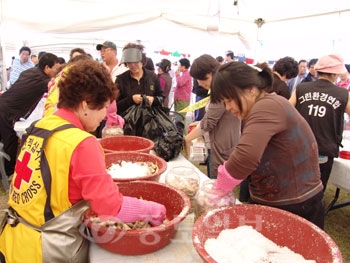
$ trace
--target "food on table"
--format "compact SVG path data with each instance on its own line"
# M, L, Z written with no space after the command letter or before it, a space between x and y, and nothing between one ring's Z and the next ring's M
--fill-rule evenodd
M141 221L139 220L135 222L130 223L126 223L118 222L111 220L102 221L98 216L92 216L94 217L90 217L91 222L96 223L102 226L109 227L113 229L128 230L132 230L148 228L152 227L150 223L146 221ZM168 223L170 221L167 219L165 219L162 224L163 225Z
M227 194L223 194L221 190L219 190L213 189L214 181L215 180L208 180L203 183L203 184L201 188L198 192L196 196L195 218L197 219L200 216L206 212L207 212L215 208L226 206L234 205L236 201L236 200L235 196L233 192L231 192Z
M234 229L223 229L216 238L210 238L206 240L205 245L206 250L215 261L220 262L243 262L248 263L261 262L278 263L282 262L305 263L316 263L316 260L307 260L301 255L293 251L287 247L281 247L257 231L251 226L240 226Z
M112 163L112 165L107 169L108 173L113 177L111 178L133 178L142 177L156 173L159 169L158 165L152 162L136 162L124 161L124 160L119 163Z
M172 168L171 168L167 175L165 179L166 184L170 185L182 191L190 198L191 206L190 213L194 211L194 208L196 203L195 196L199 188L200 178L198 174L193 167L185 166L177 166Z
M167 182L168 184L173 186L180 190L184 191L189 197L190 197L194 196L197 192L199 187L199 180L194 178L190 178L182 177L182 178L173 176L175 177L172 177L167 180Z

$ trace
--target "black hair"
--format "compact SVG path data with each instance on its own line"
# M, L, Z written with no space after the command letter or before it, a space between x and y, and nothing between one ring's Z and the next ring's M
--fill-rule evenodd
M298 64L296 60L294 58L286 56L287 57L280 58L273 67L273 71L275 71L281 75L279 76L284 76L284 74L286 78L289 79L293 78L297 76L299 71L298 68Z
M164 73L168 73L171 69L171 62L167 59L162 59L160 63L157 64L161 69Z
M187 70L190 66L191 65L189 60L187 58L183 58L179 60L179 62L183 67L184 65Z
M55 55L51 53L45 53L47 54L43 55L39 61L38 66L42 71L44 70L47 65L50 69L51 68L56 64L59 63L58 57Z
M211 102L215 103L219 103L225 98L234 100L237 104L241 112L242 110L242 102L240 97L246 89L251 89L252 87L269 92L271 91L273 82L273 77L271 69L268 67L267 63L259 64L258 67L248 65L242 62L232 62L220 66L218 70L213 77L213 80L211 84Z
M38 59L39 61L42 57L42 56L46 54L48 52L42 51L38 53Z
M59 64L65 64L66 62L64 58L62 57L58 57L58 60Z
M23 51L28 51L30 56L31 52L31 49L29 47L25 46L21 47L21 48L19 52L20 55L22 52Z
M213 57L207 54L204 54L194 60L191 67L190 71L190 75L194 78L200 80L206 80L207 78L207 74L210 73L214 74L219 66L220 66L220 63Z
M155 70L155 67L152 59L148 57L146 57L146 61L145 68L150 70L153 71Z
M222 56L218 56L217 55L216 60L220 63L224 62L224 58Z
M312 59L311 59L308 63L307 67L310 68L310 66L315 65L317 63L318 59L316 58Z
M230 59L234 59L234 52L230 50L228 51L226 51L225 55L226 53L226 57L229 56L232 58Z
M350 73L350 64L345 64L345 68L347 69L348 73Z

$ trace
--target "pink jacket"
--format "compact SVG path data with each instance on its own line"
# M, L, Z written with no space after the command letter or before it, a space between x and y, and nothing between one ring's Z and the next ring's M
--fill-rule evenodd
M181 75L176 75L176 80L177 84L174 93L174 99L179 100L186 101L190 101L192 88L192 77L191 77L188 69L187 69L183 71Z

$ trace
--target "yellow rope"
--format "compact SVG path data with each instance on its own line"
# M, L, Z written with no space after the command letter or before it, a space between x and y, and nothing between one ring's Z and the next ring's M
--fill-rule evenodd
M179 111L179 113L185 113L191 111L193 111L197 110L206 106L210 98L210 96L208 96L201 100L193 104L192 104L185 108Z

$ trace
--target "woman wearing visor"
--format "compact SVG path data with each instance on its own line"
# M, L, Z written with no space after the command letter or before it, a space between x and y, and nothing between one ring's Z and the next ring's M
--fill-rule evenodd
M143 52L145 46L133 43L128 43L123 49L123 55L122 53L121 63L124 63L129 70L118 76L116 83L120 91L120 96L117 101L118 114L124 116L128 108L136 104L142 104L144 94L146 96L150 104L162 104L162 98L160 102L156 97L163 98L161 86L157 75L153 71L147 70L144 66L146 62L146 56Z

